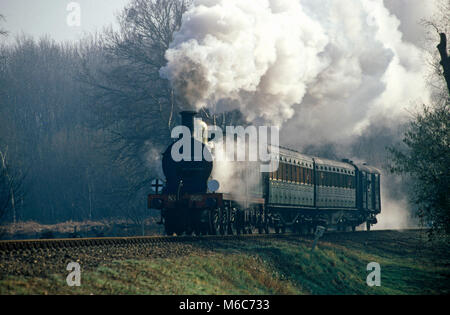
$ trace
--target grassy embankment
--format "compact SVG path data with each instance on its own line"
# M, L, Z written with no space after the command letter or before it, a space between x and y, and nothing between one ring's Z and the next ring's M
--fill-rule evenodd
M355 241L347 239L335 243L327 242L320 243L315 251L311 252L311 240L282 240L248 243L240 242L226 243L217 242L212 253L204 254L195 254L184 257L146 260L124 260L112 262L82 273L82 286L77 288L68 287L65 281L66 274L54 275L47 277L26 277L8 276L0 281L0 294L174 294L450 294L450 272L448 243L432 244L423 243L418 233L403 235L397 232L390 232L402 237L392 237L387 235L378 242L373 240L366 241L359 239ZM366 267L369 262L378 262L381 266L381 287L369 287L366 283L367 274Z

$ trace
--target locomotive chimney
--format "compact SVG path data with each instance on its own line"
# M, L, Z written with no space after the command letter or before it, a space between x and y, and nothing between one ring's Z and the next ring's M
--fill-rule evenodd
M182 120L182 125L188 127L191 133L191 137L195 136L194 135L194 118L197 114L197 112L193 111L184 111L180 113Z

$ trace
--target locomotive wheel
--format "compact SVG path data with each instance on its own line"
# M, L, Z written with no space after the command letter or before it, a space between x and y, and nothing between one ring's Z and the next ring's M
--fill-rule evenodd
M217 210L211 210L213 211L209 211L209 234L212 235L216 235L219 233L220 233L221 228L221 224L219 216L219 211Z
M167 236L173 236L174 232L173 231L168 229L167 227L165 230Z
M175 232L174 227L171 221L171 219L166 217L164 222L165 232L167 236L173 236L173 235Z
M219 232L221 236L225 235L227 224L226 214L225 211L221 211L218 213L221 213L220 220Z
M227 235L232 235L234 234L233 231L232 223L230 222L228 222L227 227Z
M173 236L173 235L175 232L173 228L169 222L165 222L165 231L167 236Z
M237 235L246 234L246 230L242 223L238 221L237 223L236 221L235 227L236 233Z
M184 232L182 229L177 229L175 232L176 236L182 236Z
M219 234L222 236L226 235L225 234L225 230L223 222L222 224L220 224L219 230Z

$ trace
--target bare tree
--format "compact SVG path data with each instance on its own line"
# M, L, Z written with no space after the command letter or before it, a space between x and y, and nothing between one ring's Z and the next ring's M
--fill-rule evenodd
M428 33L425 40L430 44L430 57L428 61L432 70L431 75L428 79L430 86L435 88L437 98L448 99L450 92L450 60L448 46L448 36L450 33L450 16L448 13L450 10L450 0L436 0L435 4L437 8L435 15L429 20L422 20L421 24L428 28ZM435 46L438 41L437 47ZM439 102L443 100L438 100Z
M3 219L11 210L12 214L13 222L15 223L17 219L17 210L20 206L20 204L23 199L23 187L24 175L19 173L12 168L7 158L7 150L3 151L0 150L0 220Z
M88 84L96 118L92 123L92 127L104 131L108 150L113 158L117 172L123 172L127 180L122 187L116 188L123 196L124 203L123 208L138 209L134 204L138 203L137 196L141 198L148 188L151 178L157 175L157 162L148 157L148 152L156 147L160 152L170 139L170 131L178 118L175 114L178 110L172 89L168 81L160 77L159 71L166 64L165 53L173 39L173 34L180 28L183 13L187 10L190 0L133 0L118 17L120 27L119 31L109 30L99 38L99 44L102 48L98 58L101 62L93 61L91 54L83 54L85 60L82 80Z

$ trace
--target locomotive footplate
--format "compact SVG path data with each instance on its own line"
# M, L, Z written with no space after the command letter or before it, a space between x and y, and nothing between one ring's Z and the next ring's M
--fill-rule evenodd
M176 195L169 195L165 194L159 195L148 195L148 208L160 210L165 209L174 209L178 207L182 204L184 208L201 209L213 209L222 207L224 198L223 199L223 194L215 194L210 193L206 194L186 194L182 196L178 199Z
M250 196L243 196L228 194L222 194L223 196L223 200L226 201L232 201L240 203L254 204L258 204L262 205L265 204L265 199L263 198L254 197Z

